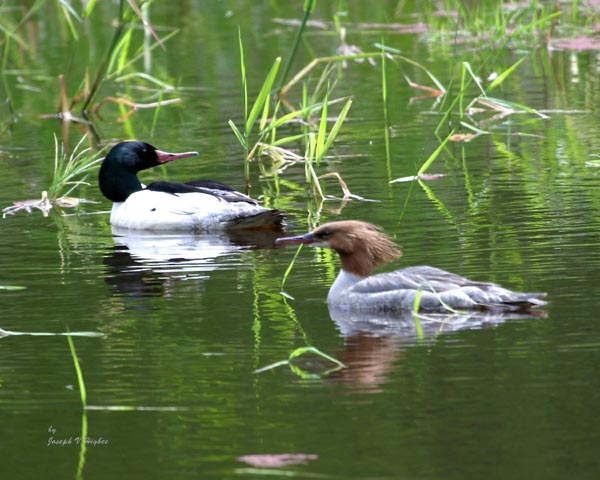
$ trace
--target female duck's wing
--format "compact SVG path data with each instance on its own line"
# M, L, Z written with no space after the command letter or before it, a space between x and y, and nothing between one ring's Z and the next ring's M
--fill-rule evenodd
M420 310L429 310L470 309L526 310L532 307L546 304L537 298L544 294L514 292L492 283L476 282L462 276L433 267L425 266L417 266L403 269L388 273L368 277L358 282L348 289L348 295L354 294L366 298L370 297L369 303L380 302L390 307L405 308L411 308L418 291L420 291Z
M383 274L374 275L366 278L355 284L352 288L354 291L362 293L372 293L397 290L416 290L420 288L424 290L441 292L458 288L469 285L494 285L473 282L466 278L438 268L426 266L420 266L416 267L410 267Z

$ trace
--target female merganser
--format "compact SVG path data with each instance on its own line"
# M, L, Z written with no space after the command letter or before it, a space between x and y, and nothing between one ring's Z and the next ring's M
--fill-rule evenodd
M280 228L284 223L283 212L262 207L253 199L222 183L209 180L202 180L180 183L161 181L143 187L137 177L137 172L177 159L198 155L198 152L171 153L163 152L145 142L135 141L120 142L112 148L104 159L99 171L99 187L104 196L113 202L110 220L113 226L129 229L146 230L208 231L247 228Z
M523 293L510 291L492 283L475 282L463 277L437 268L426 266L410 267L387 273L369 276L375 266L385 264L401 255L395 244L374 225L360 221L339 221L325 224L305 235L279 238L276 243L309 244L333 249L340 255L341 270L330 289L327 299L329 305L351 310L411 311L415 306L415 297L420 290L419 311L442 312L457 310L526 311L534 307L545 305L544 301L538 299L544 293Z

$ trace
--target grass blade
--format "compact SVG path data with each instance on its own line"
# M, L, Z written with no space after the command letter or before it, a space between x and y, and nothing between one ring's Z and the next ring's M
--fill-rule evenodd
M315 155L317 166L325 153L326 132L327 124L328 102L329 94L329 89L327 89L323 102L320 121L316 139L316 151Z
M282 361L275 362L266 366L260 368L253 371L253 373L257 374L260 373L276 368L280 366L286 365L289 363L288 360L280 360Z
M83 15L85 17L89 17L91 14L96 4L96 0L88 0L84 10Z
M289 357L289 362L296 358L306 353L312 353L317 355L337 365L342 368L347 368L347 366L340 361L326 354L315 347L311 346L307 346L305 347L301 347L295 350L291 353Z
M331 147L343 123L352 104L352 100L350 97L347 101L340 113L330 132L325 145L325 152Z
M463 62L463 66L470 75L472 79L476 84L480 90L482 95L485 97L486 93L479 79L472 70L472 69L469 62ZM464 91L464 84L463 82L463 87L462 91Z
M302 249L303 245L301 244L300 244L297 249L292 259L285 272L284 273L281 284L281 289L283 294L283 292L284 286L286 282L288 277L292 270L296 260L298 256ZM288 295L286 293L287 298L293 298Z
M494 98L490 97L486 97L486 100L503 108L511 111L516 112L520 111L533 114L545 119L549 118L548 116L542 113L537 110L522 104L501 99Z
M269 133L272 129L277 128L282 125L292 120L297 117L301 116L303 117L307 114L316 109L316 105L310 105L299 110L295 110L280 117L272 120L269 124L261 133L265 134Z
M268 98L271 93L272 87L274 82L282 59L279 56L275 61L268 74L256 99L250 112L246 120L245 129L245 136L248 137L257 118L258 118L259 114Z
M488 91L492 90L503 82L520 64L524 61L526 57L523 57L506 70L500 74L492 81L488 87Z
M247 144L246 140L233 121L230 119L228 123L236 137L242 146L242 147L246 149L247 148Z
M71 335L67 335L67 338L73 361L74 367L76 372L81 400L84 411L85 410L87 399L86 390L82 372L76 353L74 344L72 340Z
M248 111L248 97L247 82L245 66L244 55L243 43L241 33L241 27L238 27L238 33L240 56L240 67L241 77L243 89L243 108L244 118L247 119Z
M278 90L282 90L281 89L286 79L294 59L304 30L309 17L316 5L316 0L305 0L303 6L304 14L300 25L295 37L290 54L287 60L279 85Z
M306 134L296 134L298 135L294 135L278 139L270 144L272 146L277 146L285 144L294 142L306 137Z
M454 134L454 130L450 132L450 133L439 146L430 156L424 163L418 171L417 176L419 176L423 174L435 160L439 155L452 135Z

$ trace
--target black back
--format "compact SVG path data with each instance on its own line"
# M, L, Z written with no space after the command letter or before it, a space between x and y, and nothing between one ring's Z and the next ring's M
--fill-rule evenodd
M236 190L230 186L217 181L209 180L197 180L184 183L180 183L164 181L153 182L146 187L147 190L157 191L175 195L189 193L202 193L215 196L222 200L229 202L245 202L254 205L259 205L256 201L250 197Z

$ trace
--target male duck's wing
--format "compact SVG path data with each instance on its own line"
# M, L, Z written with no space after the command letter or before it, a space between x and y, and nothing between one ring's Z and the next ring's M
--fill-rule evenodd
M183 183L163 181L154 182L146 187L147 190L158 191L175 195L187 193L204 193L228 202L244 202L253 205L258 205L257 201L225 184L216 181L208 180L199 180Z

